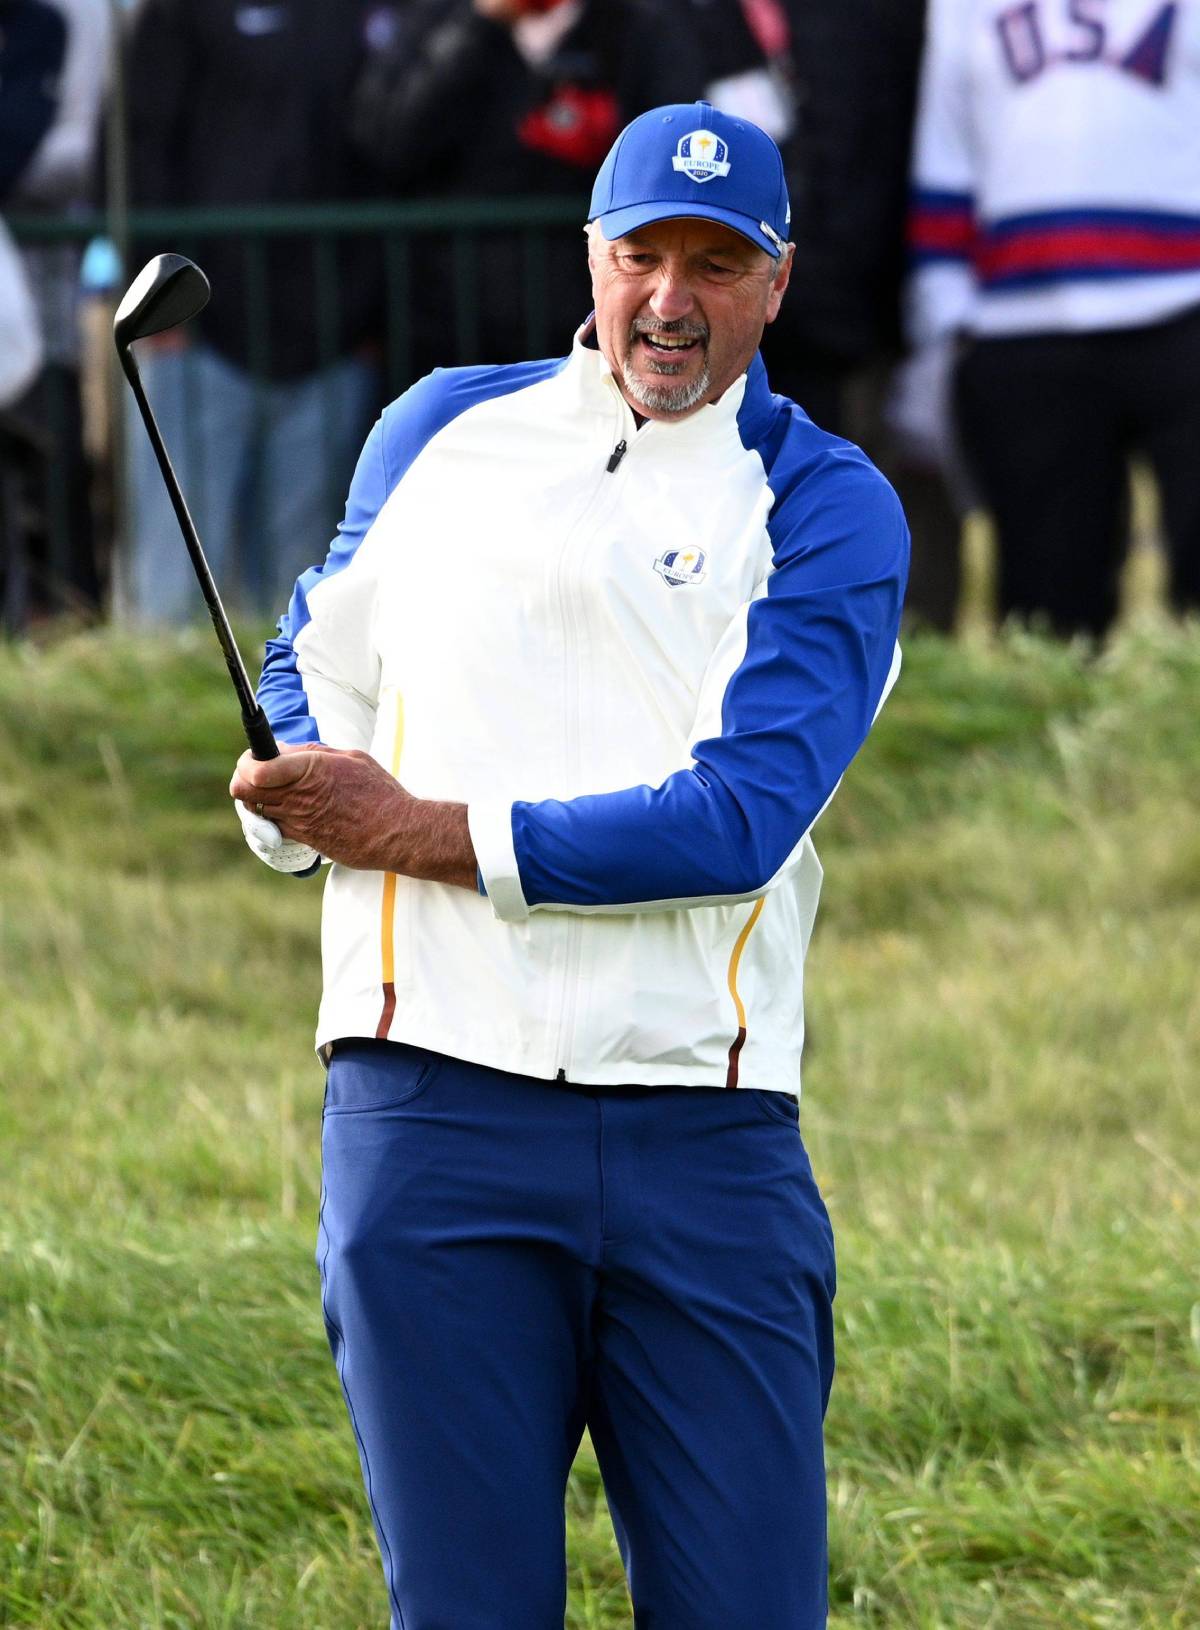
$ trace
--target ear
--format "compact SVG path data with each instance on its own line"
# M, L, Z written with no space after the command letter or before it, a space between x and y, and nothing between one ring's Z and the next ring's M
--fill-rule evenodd
M609 240L605 239L598 223L594 221L587 224L585 231L587 242L587 259L593 295L593 304L596 302L599 283L604 270L610 263Z
M794 243L789 243L779 260L774 273L768 299L765 320L768 324L774 321L777 315L789 283L795 249Z

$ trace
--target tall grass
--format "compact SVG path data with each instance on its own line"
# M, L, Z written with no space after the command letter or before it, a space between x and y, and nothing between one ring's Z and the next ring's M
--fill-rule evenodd
M912 642L904 678L818 833L828 884L811 956L803 1125L840 1241L839 1372L829 1419L833 1626L936 1630L1168 1630L1200 1626L1200 1238L1195 1096L1200 1046L1200 631L1131 632L1103 659L1021 638L988 647ZM387 1617L353 1449L322 1335L311 1264L321 1080L308 1043L317 994L317 890L271 876L244 852L223 793L239 738L219 661L201 635L138 643L107 635L0 653L0 1138L6 1179L0 1220L0 1624L48 1630L231 1626L275 1630L378 1630ZM569 1489L572 1629L626 1630L632 1619L596 1469L585 1441Z

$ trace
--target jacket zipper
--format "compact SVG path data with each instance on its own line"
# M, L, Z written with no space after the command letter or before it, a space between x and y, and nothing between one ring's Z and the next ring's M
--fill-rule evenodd
M581 678L579 672L579 624L571 604L571 592L567 580L567 559L572 543L580 534L606 491L603 478L594 491L592 499L561 550L558 568L559 601L567 653L575 654L565 713L570 715L565 757L568 769L574 769L571 751L571 728L573 724L577 751L580 725ZM567 1068L574 1040L578 980L582 946L582 932L577 913L567 912L563 976L559 1006L559 1023L554 1052L557 1062L556 1079L562 1083L568 1080ZM628 438L622 434L604 466L606 475L615 473L628 449Z

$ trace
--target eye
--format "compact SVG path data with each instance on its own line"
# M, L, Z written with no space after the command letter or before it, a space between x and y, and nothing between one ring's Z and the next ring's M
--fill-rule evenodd
M621 264L632 269L645 269L651 267L654 263L654 257L651 253L643 251L628 251L619 258Z
M701 262L701 270L705 275L720 278L728 278L737 275L738 267L707 259Z

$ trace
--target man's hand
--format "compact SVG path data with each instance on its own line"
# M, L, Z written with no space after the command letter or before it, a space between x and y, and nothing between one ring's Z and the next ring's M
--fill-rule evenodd
M299 745L280 744L280 757L262 762L244 752L230 784L230 794L256 814L276 823L286 839L308 845L330 859L356 869L387 871L476 889L476 863L464 805L415 798L371 756L358 750L342 751L321 744Z
M415 801L372 757L360 751L342 752L318 744L302 746L280 744L280 756L274 760L256 761L248 751L242 755L229 790L253 812L275 823L287 839L306 844L332 859L359 869L395 870L392 859L395 836L403 824L404 806Z

